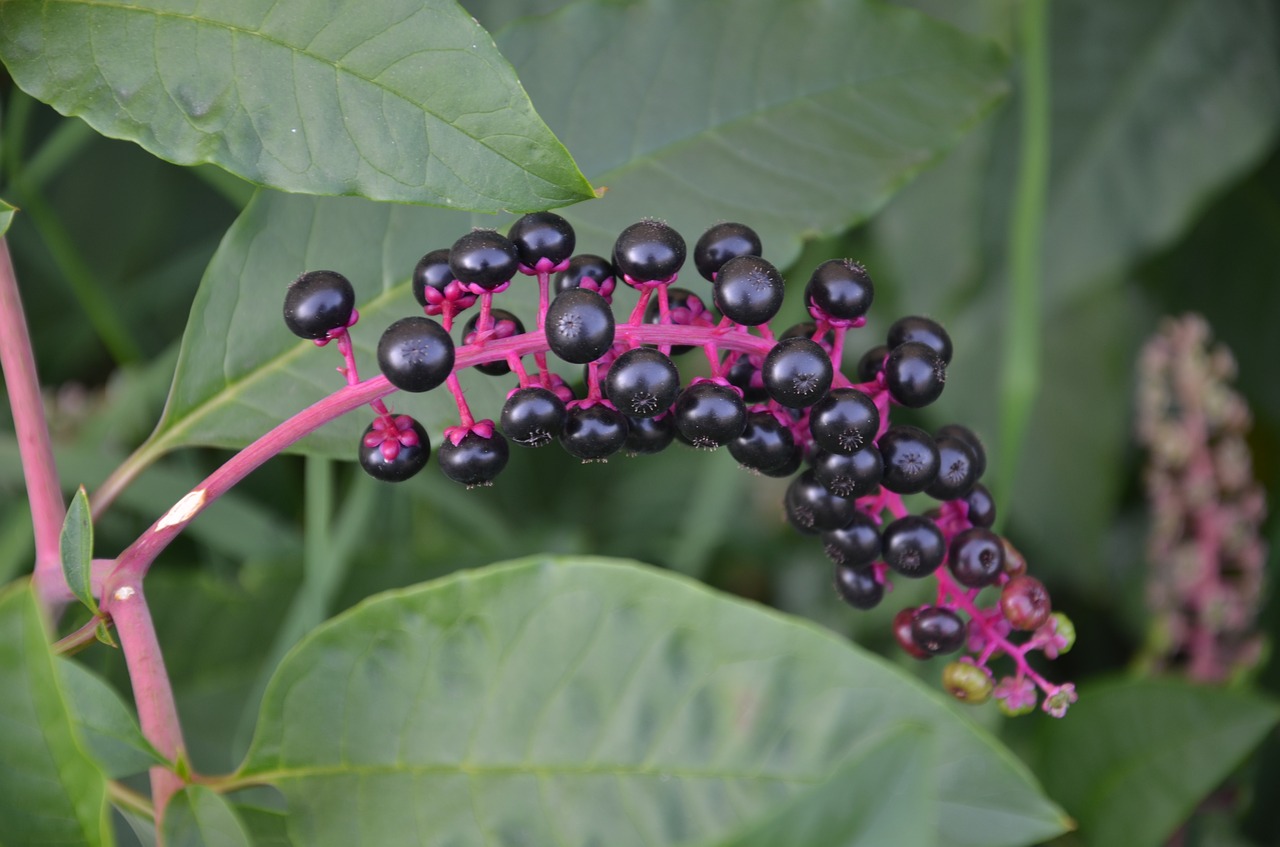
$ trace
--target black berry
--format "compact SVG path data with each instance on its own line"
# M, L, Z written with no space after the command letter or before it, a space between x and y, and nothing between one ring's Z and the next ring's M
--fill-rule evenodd
M879 412L873 400L863 392L853 388L840 388L832 390L812 407L810 414L810 430L817 445L830 452L849 454L869 446L875 438L881 422Z
M554 290L556 294L572 289L587 288L600 294L608 301L613 290L615 270L612 264L605 258L592 254L581 254L571 258L568 267L563 271L557 273L554 278Z
M959 533L951 540L948 557L948 568L959 583L969 588L979 588L993 584L1004 571L1004 547L999 536L986 528L974 527Z
M745 427L740 435L726 444L729 452L738 463L749 469L763 473L778 470L788 465L796 451L796 445L790 429L782 424L774 415L766 411L753 411L748 413Z
M887 346L892 349L908 342L917 342L922 343L934 350L945 364L949 364L952 357L952 342L946 331L938 322L924 316L910 316L898 319L890 328L887 334Z
M667 224L658 220L646 219L629 226L620 233L614 245L613 260L618 270L636 282L666 281L676 274L685 261L686 245L682 236Z
M742 391L744 401L750 403L759 403L768 399L768 394L765 390L760 370L761 357L753 357L744 353L738 355L725 374L725 378L733 385Z
M419 472L428 463L431 452L429 437L421 424L409 416L401 415L393 419L379 418L367 427L360 439L357 458L363 470L375 479L386 482L403 482Z
M740 223L727 222L713 225L698 240L694 249L694 262L700 274L708 280L713 280L716 274L728 260L742 256L760 256L762 252L762 243L757 233L749 227Z
M680 377L677 369L669 357L654 348L637 347L626 351L611 364L605 377L603 386L606 397L627 417L653 417L666 411L675 400L680 390Z
M963 646L967 635L967 628L963 620L953 610L943 607L924 607L916 611L911 623L911 636L914 643L921 651L929 655L939 655L957 651Z
M649 455L659 453L671 444L676 434L674 414L669 411L656 417L646 418L627 418L628 431L624 446L625 451L633 455Z
M622 448L628 436L628 424L624 415L603 402L590 405L573 404L568 409L566 421L559 437L562 447L572 455L584 461L598 461L606 459Z
M350 322L355 303L355 296L353 288L345 276L334 271L320 270L303 273L289 285L285 297L283 310L284 320L289 330L303 339L323 339L333 330L346 328Z
M835 568L835 588L840 598L853 607L862 610L870 610L880 603L884 594L884 587L875 577L874 571L869 567L858 567L837 564Z
M498 340L525 333L524 325L517 316L507 310L495 308L491 310L490 334L486 340ZM510 367L506 361L499 360L475 365L476 370L489 376L500 376L510 373ZM464 344L470 344L476 341L476 332L480 317L478 313L465 324L462 335Z
M509 457L509 449L505 438L495 430L488 438L474 431L465 434L455 445L451 438L446 437L437 450L438 463L442 471L449 479L469 487L490 485L506 465Z
M601 295L584 288L565 290L551 302L546 318L546 338L551 351L564 360L576 364L586 364L599 358L612 346L615 334L615 320L609 305Z
M838 529L848 525L857 511L855 502L832 494L814 478L812 471L805 471L795 478L789 486L784 497L784 504L788 519L797 530L804 534L816 534Z
M397 320L384 331L377 348L377 358L381 370L391 384L400 389L411 392L425 392L443 383L452 371L455 353L453 341L441 325L427 317L414 316Z
M897 573L910 578L923 578L935 572L942 563L946 552L944 537L934 521L919 515L907 515L890 523L882 532L883 560Z
M494 289L510 281L518 271L519 260L517 248L509 239L492 230L476 229L459 238L450 249L449 264L455 279L465 284L473 284L485 289Z
M882 456L873 444L851 454L835 453L819 450L812 456L811 463L815 478L832 493L848 499L855 499L872 493L879 487L883 474Z
M853 517L845 527L822 533L821 537L826 555L836 564L857 567L869 564L879 557L882 549L881 536L879 528L873 519L861 511L856 511Z
M987 461L985 449L981 439L968 427L958 424L948 424L938 429L935 433L935 438L941 438L947 436L958 438L968 444L973 452L975 460L975 479L980 479L985 472Z
M554 393L543 387L531 386L514 391L505 402L500 417L500 425L507 438L519 445L527 447L539 447L547 445L561 433L566 417L565 403Z
M939 457L936 445L928 433L916 427L908 425L893 425L881 435L877 443L883 459L884 469L882 484L888 490L901 494L910 494L924 491L936 478L939 465Z
M893 399L902 405L911 408L921 408L934 402L942 393L946 379L946 362L929 346L920 342L910 341L894 347L891 351L884 367L887 386Z
M426 307L430 304L426 294L427 289L431 289L443 295L446 287L455 279L449 265L449 249L440 248L424 255L416 265L411 280L411 288L413 295L420 306Z
M784 299L785 282L780 272L768 261L756 256L741 256L729 260L721 267L713 284L713 300L720 312L734 322L746 326L758 326L771 320L776 314Z
M979 482L969 492L964 498L968 509L968 520L975 526L990 528L994 523L996 515L996 507L994 499L987 488Z
M707 381L694 383L681 392L675 403L675 423L677 431L694 446L701 449L713 449L739 437L745 428L747 415L745 405L735 390L730 387Z
M925 490L930 496L943 501L958 499L967 495L977 480L975 455L968 443L954 436L942 435L934 440L939 454L939 470L936 478Z
M547 259L556 266L572 256L576 241L574 230L567 220L557 214L547 211L525 214L511 226L507 237L516 246L519 263L533 270L540 259Z
M879 374L883 373L885 360L889 353L889 348L885 345L879 345L866 351L860 359L857 368L857 375L860 382L867 383L875 381Z
M922 660L930 658L931 654L923 650L915 643L912 630L912 625L916 616L921 610L929 607L907 607L900 610L895 616L892 623L892 630L896 641L903 650L915 658Z
M863 265L848 259L834 259L823 263L813 272L805 292L806 303L816 308L824 315L830 318L851 321L864 316L870 307L874 296L874 287L870 277Z
M833 378L833 367L828 354L815 342L807 338L797 337L780 340L766 355L761 372L763 383L770 397L782 405L793 408L804 408L815 404L827 393Z

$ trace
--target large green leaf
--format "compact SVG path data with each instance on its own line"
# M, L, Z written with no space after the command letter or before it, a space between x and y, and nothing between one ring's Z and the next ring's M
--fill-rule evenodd
M838 773L848 796L885 791L881 768L839 769L903 726L925 726L936 756L937 837L941 843L993 845L1030 843L1061 831L1064 820L1013 758L932 692L829 633L656 570L606 560L536 559L464 574L374 598L316 631L286 657L267 691L257 734L239 778L276 785L288 800L290 839L310 845L447 843L477 845L520 832L526 843L658 845L726 837L775 813Z
M609 191L606 199L564 212L579 231L579 251L609 255L617 232L642 215L662 215L692 240L717 220L742 219L761 231L770 257L782 265L795 257L802 237L839 231L877 209L897 187L950 146L1001 96L1003 61L993 48L913 13L870 2L812 3L635 3L624 7L600 1L576 4L553 15L519 20L499 36L529 86ZM219 248L198 293L165 419L146 450L156 454L183 444L241 445L338 386L333 355L319 354L282 331L279 314L285 285L304 270L328 266L352 278L363 319L353 337L366 364L381 330L393 319L417 310L406 284L416 260L429 250L448 246L475 223L471 217L437 210L388 208L354 200L297 198L262 193L246 210ZM348 459L365 424L353 418L308 440L302 449ZM426 398L397 398L395 402L437 431L456 415L443 391ZM510 384L480 379L466 385L482 415L495 416ZM533 285L521 280L498 303L532 321ZM591 52L562 49L566 41L600 46ZM665 44L663 62L653 59L654 44ZM628 293L622 293L617 311L628 309Z
M197 785L190 785L174 796L165 813L163 826L164 842L168 847L251 847L251 841L248 833L228 801L211 789Z
M105 778L81 747L74 730L40 612L31 589L23 581L0 591L0 846L15 847L38 844L81 845L108 845L113 843L109 823Z
M1051 793L1079 820L1080 833L1090 845L1163 845L1174 829L1217 784L1280 722L1280 705L1246 693L1173 681L1122 681L1085 688L1069 719L1042 726L1039 771Z
M180 164L214 163L250 180L289 191L349 195L490 211L542 209L592 197L591 187L532 107L513 70L485 31L452 0L389 0L385 2L290 0L269 4L240 0L203 5L155 0L132 4L78 0L6 0L0 4L0 56L20 86L65 114L79 115L105 135L133 140L158 156Z
M63 685L72 708L71 716L87 749L107 776L116 779L143 772L155 765L166 765L166 761L143 736L137 718L118 692L106 681L75 661L65 660L58 663Z

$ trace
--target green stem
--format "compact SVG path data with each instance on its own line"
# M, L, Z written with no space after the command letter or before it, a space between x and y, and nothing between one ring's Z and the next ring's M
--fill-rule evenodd
M1041 351L1040 281L1045 211L1049 172L1050 130L1050 109L1047 0L1026 0L1021 9L1019 37L1022 47L1022 77L1019 163L1009 236L1008 261L1009 294L1000 393L1000 455L993 493L1000 500L1009 499L1039 386Z
M34 99L14 88L4 116L3 133L0 137L0 167L8 174L7 181L11 181L20 172L22 157L22 149L30 117L35 103Z
M97 136L94 130L81 120L69 118L62 121L43 142L38 149L21 167L21 171L13 171L13 182L20 182L22 191L33 193L40 191L50 178L61 171L71 161L76 158L91 140Z

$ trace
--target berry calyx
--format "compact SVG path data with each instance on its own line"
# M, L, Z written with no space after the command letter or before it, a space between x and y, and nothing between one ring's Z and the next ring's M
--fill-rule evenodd
M554 267L570 259L576 244L576 238L573 228L566 219L552 212L542 211L527 214L515 221L508 232L507 239L515 245L520 265L531 270L537 270L540 261L545 260L544 265Z
M814 271L805 289L805 299L813 316L828 321L837 321L846 325L864 317L871 306L874 296L874 288L870 276L863 265L848 259L832 259L821 264Z
M490 485L506 465L509 457L509 449L505 438L493 428L493 421L483 421L461 433L446 430L444 439L437 451L439 466L447 478L471 488Z
M403 482L418 473L428 463L431 452L430 440L425 430L419 422L407 415L393 417L381 416L373 421L366 429L360 439L357 458L363 470L375 479L386 482Z
M762 381L770 397L781 405L793 408L806 408L816 403L826 395L833 378L833 367L829 356L823 348L809 338L795 337L780 340L766 355L761 371Z
M955 652L963 646L968 629L958 614L946 607L924 607L917 611L911 622L911 637L914 644L923 652L931 656Z
M785 295L785 282L780 272L768 261L757 256L740 256L724 262L713 283L713 300L720 312L734 322L744 326L758 326L771 320L781 306Z
M326 338L332 331L346 328L351 323L355 302L354 290L348 279L340 273L326 270L304 272L290 284L286 292L283 310L284 321L290 331L301 338L316 340Z
M610 366L604 380L604 394L620 412L630 417L654 417L666 411L676 399L680 389L680 377L676 367L669 357L656 349L637 347L622 353Z
M564 424L567 413L564 401L550 390L539 386L532 386L515 390L509 395L500 414L500 428L514 444L526 447L540 447L546 445L559 436Z
M632 282L639 283L668 281L677 274L686 257L686 245L683 237L666 223L653 219L645 219L629 226L620 233L614 245L613 260L616 267Z
M696 243L693 256L696 268L705 279L713 281L717 273L725 263L734 258L745 256L760 256L762 252L762 244L759 235L751 228L741 223L725 222L717 224L706 230Z
M551 303L546 316L545 333L550 350L565 361L576 364L585 364L600 358L613 344L615 333L615 320L609 305L602 296L586 288L568 289L557 296Z
M1052 611L1051 601L1048 591L1040 581L1026 574L1011 578L1005 585L1001 593L1000 608L1004 617L1015 630L1033 631L1045 623Z
M449 265L455 279L466 285L476 286L484 290L495 290L507 284L518 273L519 259L517 247L510 240L493 230L475 229L458 239L450 249Z
M410 392L424 392L436 387L448 378L453 368L455 353L453 341L441 325L427 317L413 316L397 320L384 331L377 348L377 357L380 369L394 387Z

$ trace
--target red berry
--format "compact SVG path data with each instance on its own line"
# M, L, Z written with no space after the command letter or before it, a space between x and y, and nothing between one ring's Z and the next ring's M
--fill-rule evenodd
M1026 631L1033 631L1042 625L1048 618L1052 611L1049 593L1042 583L1033 577L1023 574L1011 579L1004 587L1000 601L1001 610L1006 620L1016 629Z

